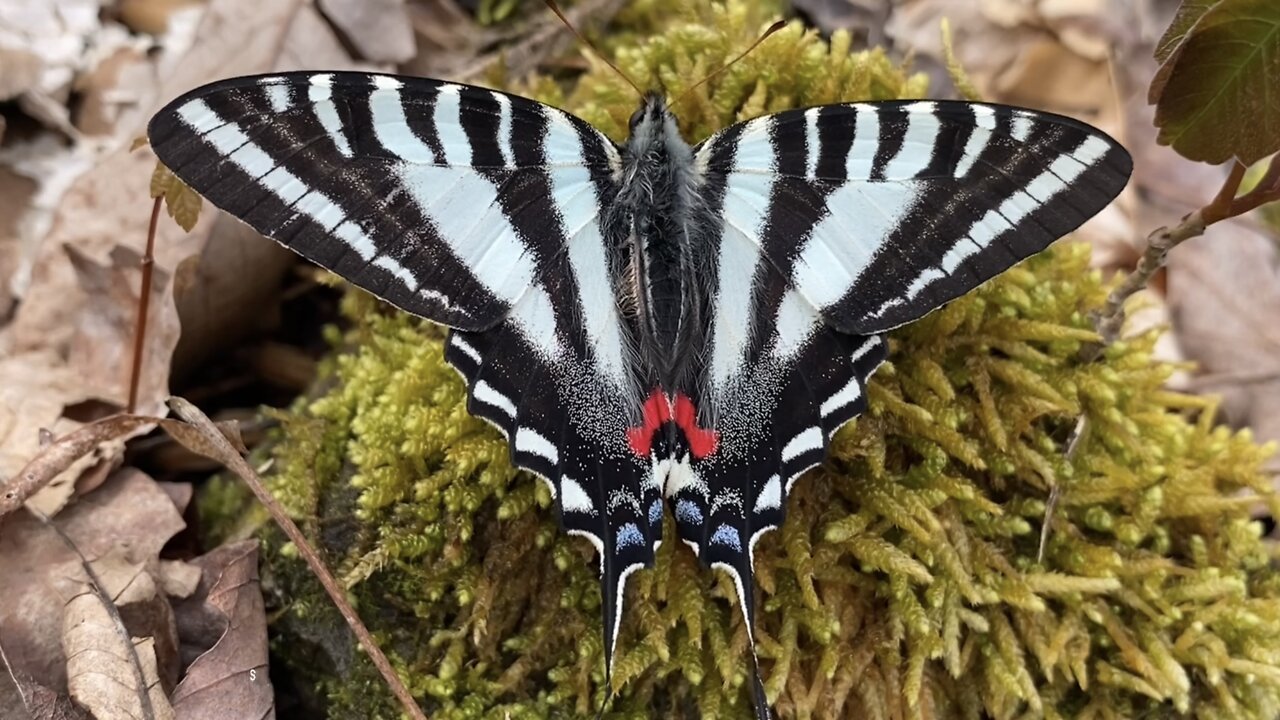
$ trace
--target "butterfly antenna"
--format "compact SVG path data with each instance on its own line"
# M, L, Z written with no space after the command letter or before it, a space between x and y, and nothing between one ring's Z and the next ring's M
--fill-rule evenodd
M753 51L770 36L786 27L787 22L782 19L772 24L751 46L716 70L707 75L679 95L669 106L676 106L695 90L722 73L744 58Z
M545 4L574 35L580 43L589 49L634 89L638 96L644 98L644 92L624 73L598 49L595 45L579 32L577 28L572 24L554 0L544 0Z

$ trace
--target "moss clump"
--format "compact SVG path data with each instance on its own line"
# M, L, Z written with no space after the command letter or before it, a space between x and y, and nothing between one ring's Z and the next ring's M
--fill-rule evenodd
M795 484L785 526L759 545L759 644L768 691L782 717L1122 718L1179 715L1213 718L1270 718L1280 711L1280 581L1251 510L1276 501L1258 468L1267 450L1212 424L1212 403L1163 390L1170 368L1152 361L1153 333L1112 346L1099 364L1076 363L1078 346L1094 338L1086 316L1105 292L1082 247L1062 244L891 337L891 360L872 380L870 412L838 435L830 461ZM327 366L324 394L287 414L273 488L321 546L376 635L434 719L577 717L594 712L604 696L596 559L587 543L557 532L547 492L531 477L513 470L500 435L464 411L464 387L443 360L438 327L386 311L362 294L351 293L344 308L355 324ZM665 543L655 565L632 581L615 672L612 718L749 716L744 633L728 578L702 569L682 543ZM818 102L919 95L924 88L875 52L851 54L842 35L827 44L793 26L678 107L690 139L757 113ZM278 652L297 671L317 681L334 717L397 717L395 707L314 581L270 529L265 582L285 606L275 626ZM623 68L641 81L680 89L752 41L764 21L745 3L730 3L707 22L672 21L652 40L616 51ZM525 91L576 111L617 136L635 101L622 82L596 67L567 97L548 80L533 81ZM1070 462L1062 445L1081 412L1093 427ZM1047 497L1061 493L1043 559L1037 557Z

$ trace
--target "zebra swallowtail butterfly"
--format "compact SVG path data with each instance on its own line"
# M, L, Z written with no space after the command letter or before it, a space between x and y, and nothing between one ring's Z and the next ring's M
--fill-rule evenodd
M546 481L564 529L592 541L601 559L606 669L612 665L627 576L651 563L661 538L664 507L672 507L678 534L705 564L731 574L750 636L753 632L753 551L762 535L782 522L787 494L800 474L822 461L835 431L866 409L866 380L886 356L885 332L922 316L1052 243L1106 206L1126 184L1132 161L1118 144L1098 130L1064 117L996 105L935 101L836 104L790 111L738 123L693 146L685 142L661 95L646 95L621 146L571 114L514 95L433 80L358 73L293 73L217 81L180 97L158 113L148 126L151 145L163 163L208 200L261 232L401 309L451 327L445 355L469 385L469 409L504 432L514 463ZM758 715L769 716L758 671L752 688Z

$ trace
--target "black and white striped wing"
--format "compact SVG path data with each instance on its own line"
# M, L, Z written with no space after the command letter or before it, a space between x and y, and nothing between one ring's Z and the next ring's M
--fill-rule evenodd
M785 112L739 124L706 141L700 148L707 157L731 144L728 193L744 206L727 208L726 218L742 221L756 239L758 251L789 279L794 292L836 329L855 334L874 334L911 322L1051 244L1103 209L1125 186L1133 164L1121 145L1092 127L1066 117L1005 106L961 102L917 101L832 105Z
M205 86L177 99L154 117L149 128L150 143L164 164L207 199L268 236L402 309L452 327L445 356L468 381L470 412L492 422L507 435L514 462L547 480L566 530L588 536L601 553L607 652L612 655L625 578L650 560L661 531L661 500L647 462L637 459L626 444L626 419L635 414L627 352L603 240L600 209L612 202L619 159L616 147L600 133L575 117L533 101L484 89L429 80L354 73L296 73L229 80Z
M735 125L699 144L695 155L704 172L704 199L724 221L716 231L717 274L709 344L698 403L718 441L715 452L692 463L667 484L682 539L694 546L705 563L732 571L750 628L752 623L752 554L760 535L781 523L788 489L801 473L824 460L833 432L865 409L865 381L887 354L880 333L916 319L1044 248L1101 210L1124 188L1132 165L1123 148L1097 130L1067 118L999 106L953 102L891 102L824 106L771 115Z

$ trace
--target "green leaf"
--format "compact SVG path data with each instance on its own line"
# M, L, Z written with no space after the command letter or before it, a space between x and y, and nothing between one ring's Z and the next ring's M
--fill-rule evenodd
M1152 80L1148 94L1148 102L1153 105L1158 102L1171 73L1175 66L1184 41L1195 26L1206 13L1222 0L1184 0L1170 25L1157 44L1154 53L1155 58L1160 65Z
M1177 12L1171 24L1156 46L1154 54L1157 61L1162 64L1167 62L1195 25L1213 6L1219 4L1220 0L1184 0Z
M1248 164L1280 150L1280 3L1275 0L1222 0L1207 10L1186 32L1181 42L1171 46L1162 41L1168 61L1160 74L1167 74L1160 89L1154 81L1152 89L1156 106L1155 125L1160 128L1158 140L1190 159L1216 164L1235 158Z
M190 232L199 218L202 202L201 197L161 163L158 160L150 182L150 197L155 198L163 197L169 215L186 231Z

